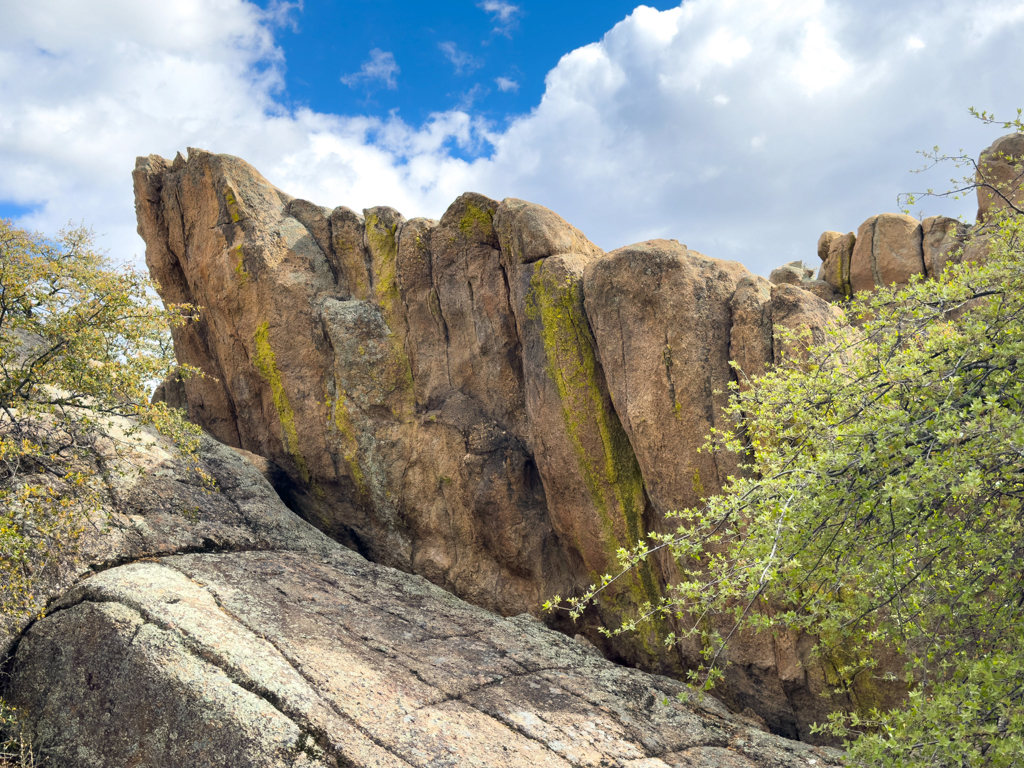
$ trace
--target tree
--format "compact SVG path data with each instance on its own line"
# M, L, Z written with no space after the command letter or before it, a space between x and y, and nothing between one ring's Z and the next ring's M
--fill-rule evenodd
M152 385L175 367L167 324L186 322L195 311L191 306L162 307L155 301L151 283L133 268L115 270L94 247L92 234L82 227L63 230L53 239L16 228L8 221L0 220L0 613L7 628L41 608L33 588L41 573L75 542L88 521L101 517L104 499L102 472L112 469L105 457L128 457L132 434L149 423L174 436L188 450L196 445L198 429L185 422L181 413L147 402Z
M707 664L696 677L707 686L722 676L719 661L728 639L711 629L724 623L740 628L801 630L818 637L818 652L843 660L838 669L843 686L881 674L876 661L882 648L895 649L907 663L896 675L910 690L905 708L835 714L825 728L850 740L850 759L857 764L900 766L1007 766L1024 764L1024 211L1009 190L992 188L1002 202L979 228L989 253L982 263L955 264L936 280L916 280L904 288L884 288L854 300L822 346L790 345L803 350L732 396L728 410L737 428L711 436L710 449L734 451L745 457L744 473L700 508L674 512L679 528L619 557L624 570L634 568L657 548L669 548L684 575L660 603L639 606L636 617L611 632L630 631L651 618L673 615L705 644ZM576 615L619 575L606 575L586 595L568 602ZM990 186L990 179L974 176L970 186ZM1013 183L1019 188L1023 171L1018 163ZM761 603L772 604L774 611L753 610ZM1011 126L1024 133L1019 117Z

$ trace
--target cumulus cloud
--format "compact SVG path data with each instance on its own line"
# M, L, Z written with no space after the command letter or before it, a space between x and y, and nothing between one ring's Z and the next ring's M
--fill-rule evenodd
M996 112L1012 113L1024 85L1024 74L1014 62L1024 19L1014 3L951 2L902 4L900 15L878 15L865 6L818 0L690 0L666 12L641 6L598 41L568 53L548 75L542 103L496 138L495 154L477 172L500 181L501 194L531 199L554 208L606 248L655 236L676 238L715 257L738 259L763 275L784 261L813 257L816 238L825 229L853 230L870 215L894 210L897 192L942 186L947 169L922 179L907 172L919 164L916 150L934 145L977 153L999 134L972 122L966 113L970 104L991 104ZM973 214L971 202L950 206L927 200L925 212ZM906 41L915 35L929 46L908 51Z
M380 81L389 89L397 89L397 83L395 76L401 72L393 54L374 47L370 52L370 59L362 64L360 71L355 73L344 75L339 78L341 82L351 87L355 87L360 84L370 84Z
M456 43L449 41L439 43L438 47L455 68L456 74L460 75L467 74L483 66L483 61L469 53L458 48Z
M495 83L496 83L500 92L517 92L519 88L519 83L516 81L506 77L500 76L495 79Z
M567 53L547 75L543 99L529 112L498 128L464 108L434 114L425 123L284 109L278 100L285 63L273 40L277 20L245 0L151 3L116 0L84 8L75 0L12 4L0 29L0 201L34 208L23 223L49 231L71 219L94 223L117 258L139 253L129 176L136 155L158 153L168 158L188 145L242 156L282 189L325 205L393 205L407 215L437 216L463 190L535 200L558 211L606 249L651 237L672 237L715 257L739 259L763 275L782 262L813 257L818 234L825 229L854 230L867 216L894 209L896 192L942 185L949 173L921 179L906 172L917 164L915 150L935 144L976 153L999 134L967 118L968 105L1011 114L1024 85L1017 59L1024 18L1017 1L907 0L899 15L881 16L863 5L815 0L691 0L666 12L642 6L593 43ZM972 215L970 203L949 210ZM928 41L925 47L907 46L910 39Z
M136 156L154 153L170 158L190 146L242 156L282 189L331 205L365 206L388 203L410 212L439 215L449 201L470 186L464 161L450 157L450 146L478 147L482 122L462 112L440 113L414 129L396 117L387 119L319 114L306 109L288 112L274 100L283 83L283 58L273 41L274 23L256 6L243 0L149 3L124 0L85 4L72 0L10 4L0 32L0 201L32 210L20 223L51 233L71 219L93 225L114 258L128 261L143 251L135 229L131 173Z

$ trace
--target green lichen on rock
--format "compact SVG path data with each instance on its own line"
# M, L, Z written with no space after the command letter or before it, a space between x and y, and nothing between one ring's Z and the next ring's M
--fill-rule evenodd
M645 503L644 484L640 469L627 436L615 412L607 407L599 382L595 343L584 313L581 282L568 276L561 280L552 275L542 259L535 263L526 302L527 317L539 325L547 362L547 373L557 389L564 423L590 497L601 518L606 550L610 562L615 562L615 552L621 547L631 548L644 540L646 535L642 519ZM645 564L640 570L643 600L656 601L660 595L649 564ZM591 452L585 442L596 433L600 442L600 456ZM627 540L621 542L618 533L621 528ZM588 564L603 571L606 564Z
M475 228L479 229L483 233L493 228L493 212L488 210L483 209L469 202L466 207L466 211L459 223L459 230L467 239L472 236Z
M227 188L224 193L224 198L228 208L228 211L232 221L236 223L240 221L241 217L239 213L239 208L237 200L233 192L230 188Z
M397 262L398 248L396 236L397 226L387 227L382 224L377 214L370 213L366 219L366 232L370 243L374 275L374 296L381 307L390 326L394 329L392 322L400 296L397 281Z
M234 249L237 253L237 261L234 270L238 279L240 287L244 287L250 278L249 274L246 270L244 264L244 256L242 244L238 244Z
M369 500L369 494L360 460L358 440L350 415L347 409L347 400L345 392L341 391L334 404L334 424L338 431L342 442L342 455L349 468L351 477L359 499L364 502Z
M366 230L370 245L374 280L374 299L380 308L391 333L391 346L399 379L407 394L408 406L414 409L412 367L404 346L403 333L404 319L401 313L401 298L397 278L397 259L398 253L397 224L389 227L382 224L377 214L371 213L366 216Z
M835 268L837 272L835 285L839 286L841 292L845 298L850 298L853 292L850 280L850 265L852 258L853 250L856 243L856 237L852 232L841 237L847 244L836 260ZM846 256L845 260L841 255L845 252Z
M254 338L256 350L254 363L263 378L270 385L273 400L282 428L284 447L292 458L303 481L308 485L313 482L306 462L300 450L294 412L291 406L276 364L276 357L269 340L269 324L265 321L257 328Z
M695 468L692 479L692 487L694 492L698 499L705 499L707 496L700 474L699 468Z
M872 710L876 710L884 706L885 700L875 681L875 669L872 663L868 661L855 659L844 643L829 644L825 642L818 646L818 654L821 661L825 680L834 690L843 690L849 695L857 714L865 718L870 717Z

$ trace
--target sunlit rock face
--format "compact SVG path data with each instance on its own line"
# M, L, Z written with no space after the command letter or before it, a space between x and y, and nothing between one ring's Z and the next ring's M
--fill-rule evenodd
M21 734L48 766L76 768L235 766L330 768L435 765L529 766L613 765L793 768L809 764L838 765L837 753L770 735L753 718L732 715L720 703L676 681L607 662L590 644L553 631L527 614L507 619L468 603L420 577L371 562L326 536L287 508L264 477L281 471L267 460L205 437L193 460L186 460L169 442L144 429L123 443L121 459L105 455L108 506L86 526L76 548L67 550L34 584L45 616L0 626L5 663L0 696L20 713Z
M809 326L817 336L835 317L832 283L771 285L736 263L712 259L673 241L652 241L605 253L554 212L525 201L463 194L438 221L405 218L392 208L328 209L278 191L251 166L233 157L191 149L187 159L140 158L134 175L139 231L147 243L147 262L165 300L203 306L201 321L174 333L178 360L202 368L209 376L183 382L190 417L223 442L249 451L280 467L276 482L291 507L328 535L377 563L419 575L474 604L504 615L539 614L546 597L575 594L614 564L614 553L664 526L662 515L720 490L736 459L698 452L709 427L725 425L721 412L735 359L751 374L762 370L782 353L774 326ZM724 697L733 708L761 716L776 733L797 737L835 705L816 695L828 687L808 656L809 639L751 637L736 642ZM551 626L590 637L607 656L624 663L679 676L699 662L698 647L664 648L653 635L606 639L594 630L599 622L614 624L629 606L658 597L674 575L672 562L663 558L621 584L577 626L547 614Z
M810 281L809 276L797 275L786 265L772 272L772 283L791 283L812 291L812 284L822 280L831 287L837 299L846 299L857 293L869 292L880 286L905 285L916 276L924 278L938 278L949 264L984 260L988 252L993 214L1012 206L1019 209L1024 202L1024 134L1014 133L998 139L981 153L977 163L974 181L978 203L976 222L971 225L946 216L933 216L918 220L905 214L886 213L870 217L859 227L856 234L827 231L819 238L817 252L822 263L816 281Z

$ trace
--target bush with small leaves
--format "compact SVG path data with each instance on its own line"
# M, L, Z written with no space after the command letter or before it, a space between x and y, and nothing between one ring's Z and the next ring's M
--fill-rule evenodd
M910 695L901 709L835 713L821 728L848 740L852 764L925 768L1006 767L1024 765L1024 213L1015 202L1015 187L990 209L984 222L985 258L948 267L940 278L875 291L852 302L824 345L794 344L800 352L732 395L727 411L736 428L712 435L707 449L733 451L746 458L743 474L730 480L725 494L705 500L703 507L670 513L680 522L676 532L657 536L632 552L619 551L623 571L634 568L661 547L671 551L683 575L660 603L638 606L635 617L609 632L631 631L654 617L672 616L704 645L707 662L694 679L709 686L722 677L720 660L728 641L714 627L800 630L818 638L818 652L839 663L840 688L884 673L876 667L883 650L896 652L907 665L884 674L901 679ZM566 606L577 615L618 576L610 574ZM1020 186L1024 171L1017 158L1013 183ZM1008 124L1024 133L1020 119Z
M183 413L147 402L152 385L174 368L168 324L188 322L196 308L160 306L148 278L132 268L115 269L94 247L92 234L84 228L69 228L52 237L33 234L0 219L0 613L7 627L42 608L34 587L40 574L75 543L88 521L102 518L104 500L103 471L114 471L103 458L127 456L132 433L150 424L175 438L187 453L198 445L198 429L184 420Z

